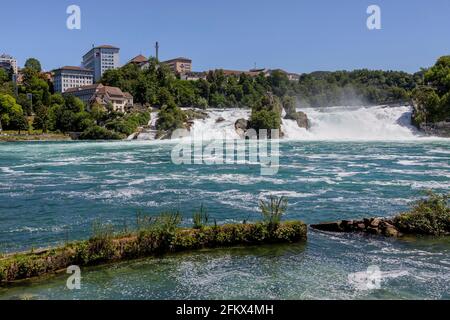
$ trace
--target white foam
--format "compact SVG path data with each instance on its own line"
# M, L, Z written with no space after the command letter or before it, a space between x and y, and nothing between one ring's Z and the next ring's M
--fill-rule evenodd
M418 138L417 132L411 124L411 107L406 106L402 107L337 107L320 109L314 108L310 108L302 110L308 115L311 123L311 128L307 131L298 127L294 120L283 120L283 129L287 138L298 140L347 140L356 141L360 140L367 141L409 140Z

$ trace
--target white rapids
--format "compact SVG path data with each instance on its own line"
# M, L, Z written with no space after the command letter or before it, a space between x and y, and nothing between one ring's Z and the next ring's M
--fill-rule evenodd
M385 106L374 106L372 107L340 107L318 108L303 108L297 110L305 112L308 116L311 126L309 130L299 128L295 121L283 119L281 128L286 140L339 141L343 140L354 141L398 141L424 139L411 123L412 108L408 106L391 107ZM240 138L235 129L235 124L238 119L249 119L251 114L250 109L210 109L206 111L209 117L203 120L195 120L191 129L191 135L211 139L220 139L224 137L235 139ZM138 140L154 140L154 132L139 134ZM157 113L152 113L152 126L156 123Z

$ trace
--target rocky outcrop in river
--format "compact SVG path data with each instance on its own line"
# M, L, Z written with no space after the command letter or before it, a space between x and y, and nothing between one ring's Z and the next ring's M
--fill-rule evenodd
M420 124L418 127L421 131L427 135L434 136L442 137L446 138L450 138L450 121L445 121L436 123L429 124Z
M245 119L238 119L235 124L235 129L239 136L243 138L244 137L246 132L249 128L249 121Z
M393 220L389 219L381 218L369 218L361 220L345 220L334 222L329 222L312 225L311 226L312 229L323 231L344 233L345 232L359 232L377 235L381 235L389 237L399 237L403 235L399 230L394 224Z
M308 117L306 113L300 111L300 112L291 113L286 115L285 118L285 119L289 120L293 120L297 122L298 126L301 128L309 129L310 127L310 123Z

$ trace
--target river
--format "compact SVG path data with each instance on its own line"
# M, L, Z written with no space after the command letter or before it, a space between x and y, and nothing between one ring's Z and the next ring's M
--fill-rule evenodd
M336 108L324 110L308 110L312 126L310 131L298 128L292 122L283 121L285 136L279 147L280 165L278 173L272 176L262 176L258 164L174 165L171 159L172 142L158 141L1 143L0 151L0 252L13 252L52 245L90 237L92 224L99 220L113 224L119 230L133 227L138 210L153 216L164 210L180 210L184 216L183 225L190 225L193 210L203 204L218 223L260 220L258 200L271 194L287 196L290 204L285 219L301 219L308 223L376 216L391 216L406 209L421 196L424 188L447 193L450 189L450 140L420 137L409 124L410 108L371 108ZM450 243L448 239L411 239L395 240L363 235L337 235L311 231L307 244L208 250L129 262L83 270L82 290L70 291L65 288L66 275L49 277L8 288L0 288L0 299L19 298L58 299L245 299L253 298L288 299L450 299ZM219 127L231 131L235 120L245 116L247 112L240 110L210 111L210 119L196 121L193 130L212 137ZM360 273L375 265L380 270L381 288L377 290L363 290L348 281L349 275ZM216 125L217 117L222 117L226 120Z

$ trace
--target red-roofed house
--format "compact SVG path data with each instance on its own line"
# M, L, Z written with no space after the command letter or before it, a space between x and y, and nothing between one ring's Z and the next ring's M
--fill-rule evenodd
M134 103L133 97L130 93L124 92L119 88L115 87L105 86L101 84L97 84L93 85L74 88L69 89L64 93L67 95L72 95L80 99L84 102L89 106L93 104L93 103L97 103L105 107L111 106L114 111L125 112L132 108Z

